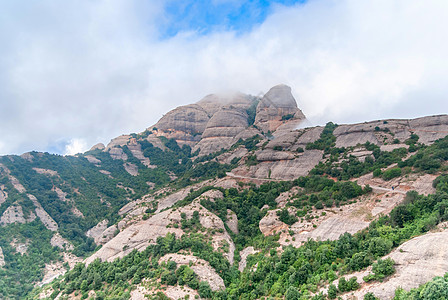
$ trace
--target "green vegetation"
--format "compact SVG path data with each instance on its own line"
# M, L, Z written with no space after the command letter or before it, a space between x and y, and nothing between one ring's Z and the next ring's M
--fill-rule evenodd
M294 114L286 114L288 115L283 115L281 119L283 121L289 120L293 118L294 116Z
M295 185L300 183L310 190L318 190L328 181L312 179L289 182L268 183L257 188L252 186L239 192L236 188L223 190L225 198L214 201L202 200L201 204L224 219L228 208L234 210L239 218L241 233L235 238L237 250L250 244L262 250L251 258L245 271L241 273L208 244L208 238L197 233L183 236L177 239L172 235L158 239L157 244L149 246L143 253L135 252L121 260L111 263L96 263L86 268L82 266L80 271L70 271L61 289L69 293L81 289L82 281L78 274L72 280L72 272L88 275L90 271L81 271L95 269L103 279L103 291L111 300L113 295L123 295L131 289L129 281L138 283L141 278L148 278L157 287L156 280L163 275L163 283L170 285L183 280L187 285L200 286L193 276L185 276L189 271L184 266L182 271L176 272L173 266L157 264L158 258L167 253L177 252L183 249L190 249L194 254L210 263L224 279L227 288L223 291L213 292L207 289L207 294L216 299L228 299L236 296L244 298L287 295L291 299L297 297L307 299L322 286L349 272L362 269L374 262L373 273L368 280L381 280L394 272L393 261L379 259L406 240L428 231L440 222L448 220L448 195L444 190L446 177L442 176L437 179L437 194L425 196L410 192L403 204L393 210L390 216L383 216L370 224L369 228L353 235L346 233L335 241L309 241L299 248L285 247L281 255L275 251L276 243L261 235L257 225L262 215L260 208L266 204L275 207L275 198L280 192L291 189ZM355 279L346 280L341 277L337 287L331 287L331 298L342 292L358 289L358 284ZM106 280L109 267L115 264L121 268L111 272L116 275ZM141 261L150 266L140 268ZM87 282L87 288L92 288L91 283ZM367 299L373 299L370 294ZM190 226L194 223L193 217ZM255 264L255 269L250 271Z
M36 221L26 224L12 224L6 227L0 227L0 247L2 248L5 262L5 266L0 267L0 298L23 299L34 287L34 282L42 280L43 276L42 266L53 261L61 261L62 259L57 248L51 246L50 241L53 233L45 228L41 222ZM19 245L23 245L22 249L27 251L22 255L16 248Z
M384 278L395 273L395 269L394 266L395 262L392 259L388 258L384 260L380 259L378 259L378 261L373 264L372 269L373 274L369 274L362 279L367 282L374 280L383 281Z
M446 299L448 299L448 273L441 277L437 277L415 289L412 289L408 292L400 288L396 290L394 300L405 300L409 299L418 300Z
M314 206L319 209L323 209L323 204L327 207L331 207L334 205L339 206L348 203L349 200L364 194L371 192L371 188L367 185L364 189L355 182L347 181L335 181L328 178L314 175L302 177L297 179L297 185L305 189L294 197L294 201L290 204L300 209L301 208L309 206Z
M327 153L329 152L331 148L335 146L336 138L333 134L334 129L339 125L330 122L328 123L327 123L322 132L319 139L312 143L307 144L306 149L310 150L314 149L323 150Z
M246 110L246 112L248 116L248 124L249 126L253 125L255 121L256 111L259 101L260 101L259 98L255 98L254 96L253 102L250 107Z

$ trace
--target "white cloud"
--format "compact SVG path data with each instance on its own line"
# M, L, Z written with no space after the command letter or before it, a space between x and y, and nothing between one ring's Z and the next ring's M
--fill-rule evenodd
M87 151L89 148L85 140L77 138L73 138L75 139L71 139L69 143L65 146L65 155L73 155Z
M448 2L444 0L377 0L312 0L305 4L287 8L278 5L264 23L245 34L237 35L232 32L220 32L204 35L184 31L171 39L157 40L157 26L166 20L161 9L163 1L72 1L56 2L47 0L30 4L26 1L12 1L8 8L9 18L0 20L0 43L7 46L0 48L0 140L2 153L50 149L55 141L69 141L75 137L82 137L87 145L104 142L123 133L141 131L153 124L169 109L198 100L207 94L231 89L256 94L278 83L285 83L291 86L301 108L314 124L332 120L340 123L392 117L403 118L448 112L446 97L448 86L448 30Z

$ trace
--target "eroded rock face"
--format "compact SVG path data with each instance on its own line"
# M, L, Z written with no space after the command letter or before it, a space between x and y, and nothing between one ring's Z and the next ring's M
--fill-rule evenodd
M99 166L101 164L101 160L100 160L95 157L91 155L86 155L85 158L91 163L97 166Z
M238 270L241 272L243 272L246 267L247 263L247 259L249 255L252 255L258 253L259 251L254 249L254 247L250 246L251 247L247 247L241 251L240 250L240 254L241 260L240 259Z
M4 256L1 246L0 249L0 267L3 267L5 265Z
M268 152L268 154L260 156L263 160L254 166L248 167L244 165L233 170L234 174L242 177L266 179L292 180L301 176L306 176L312 168L313 169L322 159L323 151L317 150L309 150L301 154L294 155L287 152Z
M128 157L127 156L121 148L111 148L109 151L109 153L112 159L119 160L119 159L123 160L127 160Z
M170 131L179 131L193 135L200 134L205 130L207 122L209 121L210 117L206 110L203 109L200 105L196 104L189 104L191 105L182 106L175 109L169 112L165 115L157 122L155 126L157 130Z
M4 185L0 185L0 205L4 203L6 200L8 196L7 192L3 190L5 189Z
M304 120L305 118L304 114L298 109L296 101L292 95L291 88L285 85L277 85L269 90L261 100L257 107L257 111L255 121L255 125L263 131L266 132L270 131L273 132L282 124L282 116L293 115L294 119Z
M138 174L138 167L134 164L127 162L123 164L124 169L131 175L133 176L137 176Z
M28 198L32 201L35 207L35 211L36 215L40 218L41 222L45 225L46 228L52 231L57 231L58 227L58 225L52 218L43 208L34 195L28 194Z
M245 130L248 125L248 121L247 120L248 116L245 110L225 107L215 113L208 123L206 128L202 136L203 139L207 138L222 137L229 137L233 139L236 135Z
M396 249L390 254L386 256L392 258L395 262L396 273L382 282L376 282L364 284L360 289L352 293L343 296L344 299L350 299L354 296L361 300L367 292L372 292L381 299L393 299L396 289L400 287L408 291L421 285L429 281L436 276L443 276L448 268L448 230L443 231L435 233L429 233L412 239L406 242ZM369 272L365 271L348 275L348 277L357 276L358 282L363 283L362 278Z
M211 290L215 291L226 288L223 280L210 265L207 261L204 260L191 255L172 254L168 254L159 259L159 263L171 261L175 262L179 265L189 265L192 270L198 275L200 281L205 281L209 283Z
M181 286L183 287L177 286L168 286L164 292L165 295L171 299L177 300L178 299L194 299L199 298L199 295L197 291L190 288L191 287L185 286ZM142 300L148 299L146 298L142 298Z
M122 135L118 137L113 139L112 139L105 149L106 151L112 149L112 148L121 147L125 145L130 141L131 137L130 135Z
M104 144L100 143L97 144L91 147L90 151L97 150L104 150L106 148Z
M117 225L113 225L108 227L108 220L104 220L100 222L97 225L90 229L86 232L86 236L91 237L92 237L97 245L103 245L113 238L118 230L118 229Z
M227 219L226 224L233 233L237 234L239 233L238 226L238 219L236 213L229 209L227 209Z
M91 263L94 259L99 258L102 260L112 261L117 258L121 258L128 254L134 249L142 251L151 243L155 242L158 236L165 236L169 233L173 233L178 237L184 234L184 230L171 226L175 223L180 224L182 219L181 214L185 213L187 218L191 218L194 211L198 211L201 225L207 228L221 230L212 235L212 245L216 251L225 244L227 244L229 251L222 254L233 264L233 258L235 246L231 238L225 229L224 224L221 219L200 205L199 199L186 206L176 209L170 209L157 213L146 220L142 220L134 223L125 228L116 236L109 241L98 251L86 260L87 264Z
M19 205L15 204L8 207L3 214L0 219L0 225L2 226L6 226L7 224L18 223L26 223L31 222L36 219L36 215L32 212L31 211L27 218L25 218L22 207Z
M53 247L58 247L62 249L63 250L73 250L74 248L72 244L67 240L62 237L59 233L55 233L51 239L51 241L50 242Z
M368 142L382 146L386 142L391 143L393 139L398 139L401 143L410 137L411 133L416 133L419 137L419 142L426 144L432 143L436 140L445 137L448 133L448 115L441 115L437 116L431 116L408 120L400 120L394 119L373 121L356 124L339 125L334 131L336 138L336 147L347 147L354 146Z

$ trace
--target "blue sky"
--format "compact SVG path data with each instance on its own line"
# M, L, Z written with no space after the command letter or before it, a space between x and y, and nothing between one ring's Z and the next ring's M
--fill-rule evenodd
M341 124L388 118L410 118L448 112L448 59L448 0L357 0L257 1L223 0L196 1L188 0L5 0L1 2L0 31L0 154L18 154L34 150L63 154L84 151L99 142L107 144L113 137L132 132L141 132L155 124L162 115L178 106L196 102L208 94L235 91L256 95L265 94L272 86L282 83L290 86L299 106L312 124L324 124L329 121Z
M160 26L161 38L169 38L175 35L181 31L194 31L200 34L206 35L214 31L225 31L230 30L239 33L249 32L253 27L264 22L267 16L273 11L272 7L276 5L289 6L303 2L298 0L256 1L222 0L197 1L191 0L186 0L184 1L170 1L165 4L165 9L167 21Z

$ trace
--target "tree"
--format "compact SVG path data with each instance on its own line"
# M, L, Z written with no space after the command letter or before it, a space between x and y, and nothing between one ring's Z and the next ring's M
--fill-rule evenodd
M338 291L337 287L333 284L330 284L328 291L328 298L331 299L335 299L337 296Z
M344 292L348 291L347 281L346 281L345 277L342 277L339 279L338 286L339 291L343 293Z
M448 282L443 279L445 278L440 277L436 277L436 278L429 282L422 290L420 294L423 300L424 299L448 299Z
M301 294L299 289L293 286L291 286L287 289L286 293L285 300L298 300L300 298Z
M365 294L363 299L366 300L378 300L377 296L376 298L375 295L373 293L369 292Z
M202 280L199 284L198 292L201 298L205 298L207 299L212 298L212 291L208 283L209 282L203 281Z

